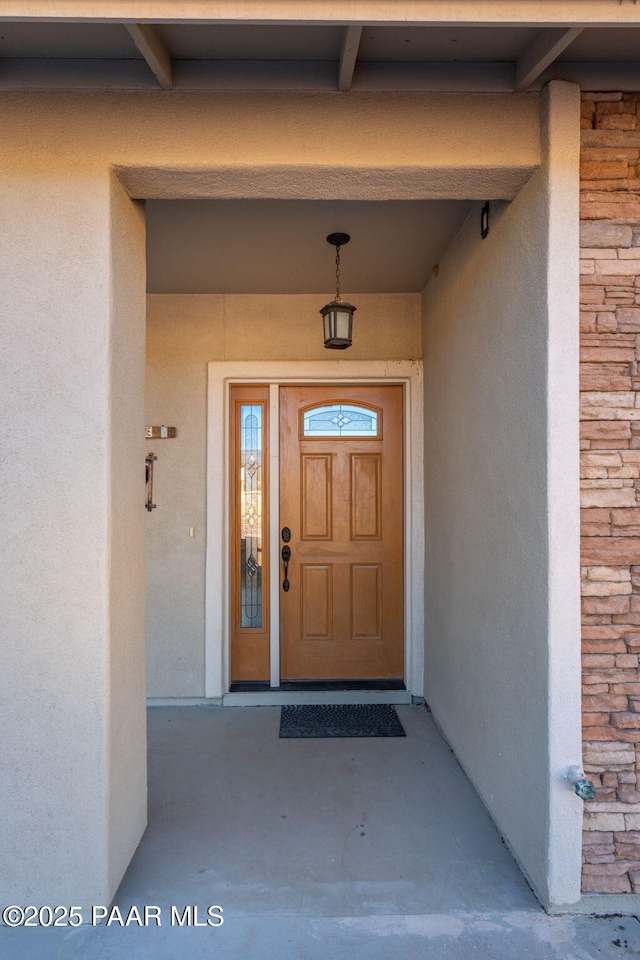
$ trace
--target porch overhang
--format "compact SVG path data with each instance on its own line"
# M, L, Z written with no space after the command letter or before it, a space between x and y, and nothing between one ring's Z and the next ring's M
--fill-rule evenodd
M215 91L258 90L346 92L384 91L509 92L538 91L552 79L568 80L590 89L636 90L640 85L639 45L640 11L631 0L604 4L598 0L549 0L535 5L535 18L529 0L496 0L486 3L462 0L446 4L416 0L402 5L386 0L352 0L346 4L327 0L301 5L294 0L260 3L142 0L124 5L110 0L99 3L25 1L4 4L0 22L0 89L91 89Z

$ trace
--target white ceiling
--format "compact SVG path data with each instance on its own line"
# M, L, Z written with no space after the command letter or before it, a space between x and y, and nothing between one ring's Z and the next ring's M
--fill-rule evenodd
M331 232L346 232L352 240L341 251L342 293L418 292L423 288L432 269L448 245L470 207L469 201L393 201L375 202L331 201L226 201L147 201L147 250L148 292L153 293L330 293L334 290L335 250L325 239Z

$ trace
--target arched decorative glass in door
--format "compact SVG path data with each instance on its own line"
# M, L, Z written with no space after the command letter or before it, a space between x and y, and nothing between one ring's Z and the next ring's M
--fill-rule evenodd
M318 406L305 410L303 416L303 427L302 436L307 437L326 437L330 438L341 437L379 437L379 415L377 410L361 406L345 403L337 403L332 405Z

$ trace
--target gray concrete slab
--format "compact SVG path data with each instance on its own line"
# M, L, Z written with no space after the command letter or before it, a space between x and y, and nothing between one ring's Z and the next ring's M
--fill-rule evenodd
M135 914L128 928L120 928L117 914L109 926L63 929L0 929L0 957L8 960L178 957L262 960L329 960L427 957L432 960L523 958L577 960L640 955L640 922L634 918L549 917L541 910L460 767L423 706L399 706L398 711L407 733L406 739L279 740L279 708L159 707L149 710L149 826L114 901L124 919L134 904L142 917L145 904L159 907L161 926L138 927ZM171 907L198 907L198 927L171 925ZM208 906L223 907L224 925L206 926Z
M470 909L519 909L535 907L534 899L470 785L423 707L398 707L408 737L393 739L282 740L278 739L280 708L151 710L149 738L153 743L149 774L149 828L120 889L117 901L172 903L177 888L191 895L193 902L225 903L236 915L281 912L314 916L439 912Z

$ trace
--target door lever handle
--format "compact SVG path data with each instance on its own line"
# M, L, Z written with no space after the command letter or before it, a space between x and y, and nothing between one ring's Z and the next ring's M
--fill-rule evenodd
M290 583L288 579L288 567L291 556L291 548L286 544L282 547L281 554L284 566L284 578L282 586L284 592L288 592L290 588Z

